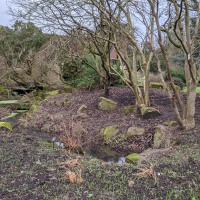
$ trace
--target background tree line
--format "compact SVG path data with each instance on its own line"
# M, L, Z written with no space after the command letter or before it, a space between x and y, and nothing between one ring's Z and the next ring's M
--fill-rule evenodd
M29 42L24 40L27 30L22 34L25 34L20 41L24 41L25 48L19 49L16 43L16 48L12 48L12 56L17 53L18 60L23 60L25 55L30 54L30 49L34 49L48 38L56 49L53 58L60 68L61 79L64 81L69 80L73 83L73 79L77 78L82 73L83 77L91 82L93 76L94 83L97 82L104 87L106 95L109 95L109 87L115 79L119 83L127 85L133 93L136 99L136 103L139 107L151 105L149 93L151 78L150 70L158 73L159 79L168 95L173 106L177 120L181 127L189 129L194 127L196 88L199 81L199 38L200 2L195 0L174 0L170 1L148 0L141 1L119 0L86 0L82 1L78 0L71 1L59 0L52 0L48 1L42 0L33 1L27 0L12 0L15 9L10 8L10 13L18 19L29 21L25 25L34 23L38 25L47 32L61 33L59 37L52 33L50 39L48 34L43 34L35 27L35 33L40 39L35 41L36 47L31 47L34 35L29 37ZM187 87L187 97L186 101L182 99L182 96L176 86L185 83ZM9 59L9 68L12 68L15 59ZM44 35L45 40L41 39L39 34ZM29 67L26 71L30 72ZM14 28L13 32L17 32Z

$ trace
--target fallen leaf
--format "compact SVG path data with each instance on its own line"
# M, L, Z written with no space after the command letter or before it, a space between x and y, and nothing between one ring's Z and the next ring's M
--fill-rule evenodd
M149 169L145 169L141 168L139 170L143 171L135 174L132 175L137 176L153 176L155 173L154 167L152 164Z
M77 182L77 178L75 173L70 171L68 171L65 173L64 180L69 180L71 184L75 184Z
M60 168L70 168L74 167L79 166L79 164L78 159L71 159L73 160L68 160L65 162L60 163L58 164Z
M128 181L128 185L131 189L135 184L135 182L130 180Z
M82 177L82 176L81 169L77 175L78 176L77 181L78 184L81 184L85 182Z

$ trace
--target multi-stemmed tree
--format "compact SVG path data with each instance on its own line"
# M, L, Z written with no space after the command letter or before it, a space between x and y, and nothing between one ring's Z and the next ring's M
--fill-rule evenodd
M168 92L174 108L177 120L182 128L189 129L195 127L195 122L194 118L195 112L196 87L199 80L199 69L195 58L196 54L195 50L199 32L200 10L200 2L195 0L170 0L163 1L155 0L136 1L126 0L75 0L71 1L59 0L38 0L34 1L28 0L11 0L15 5L15 9L12 14L16 16L39 24L45 28L51 30L61 31L69 35L71 30L80 30L86 33L90 38L89 48L94 57L99 57L101 60L102 77L104 78L106 91L108 91L110 73L112 69L129 87L135 95L137 105L150 105L149 92L149 81L150 65L154 55L159 60L157 53L159 45L165 63L168 79L170 83L170 87L168 87ZM171 75L170 57L168 53L170 49L166 50L166 40L181 51L184 57L184 68L186 79L187 89L188 87L186 103L183 101L173 82ZM122 65L122 70L127 70L121 75L112 65L110 57L110 50L114 48ZM144 94L141 90L137 82L137 70L138 66L142 69L144 78Z
M167 73L168 78L172 89L172 93L170 93L170 98L172 102L175 112L177 120L182 128L190 129L195 127L195 111L196 89L197 85L200 79L200 74L198 63L194 60L195 52L195 45L198 38L200 22L200 2L196 1L180 0L166 1L165 4L167 8L168 13L165 24L169 25L167 28L161 25L160 13L159 11L161 7L161 1L157 0L148 0L151 10L156 22L156 26L158 38L158 42L165 62ZM174 84L171 77L169 57L168 53L164 44L164 37L163 32L166 34L170 42L177 48L181 50L184 56L184 68L186 80L187 90L187 97L186 102L183 101ZM192 26L192 23L196 25Z

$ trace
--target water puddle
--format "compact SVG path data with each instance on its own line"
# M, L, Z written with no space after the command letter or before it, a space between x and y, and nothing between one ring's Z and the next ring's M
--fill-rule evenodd
M91 158L96 158L104 161L109 163L110 164L114 164L123 165L125 162L125 156L116 152L112 150L109 147L105 146L104 146L100 145L102 146L98 146L90 147L92 146L83 147L83 151L84 155L85 155ZM55 136L51 141L53 145L53 147L57 146L63 148L65 147L63 142L57 141Z
M56 145L60 147L64 148L64 143L62 142L54 142L55 144Z
M110 163L108 164L113 164L115 163L119 165L121 165L125 163L125 156L118 153L112 150L106 146L99 146L101 147L95 146L97 147L90 147L84 148L84 151L87 156L93 157L104 161Z

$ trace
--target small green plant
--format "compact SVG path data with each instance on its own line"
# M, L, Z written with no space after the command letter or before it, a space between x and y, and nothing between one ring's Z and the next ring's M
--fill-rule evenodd
M186 93L187 91L187 87L184 87L182 91L182 92ZM197 93L200 93L200 87L197 87L196 90Z

